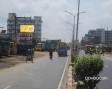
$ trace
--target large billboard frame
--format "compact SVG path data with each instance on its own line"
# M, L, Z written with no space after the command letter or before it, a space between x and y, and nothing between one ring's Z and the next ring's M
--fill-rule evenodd
M34 25L20 25L20 33L34 33Z

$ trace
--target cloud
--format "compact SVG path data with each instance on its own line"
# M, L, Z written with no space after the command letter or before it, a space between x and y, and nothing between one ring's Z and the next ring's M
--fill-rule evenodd
M77 12L76 8L77 6L77 0L9 0L3 0L0 4L0 10L1 14L0 17L4 17L7 21L8 15L8 13L15 12L19 17L24 16L42 16L43 23L42 24L42 37L44 38L55 39L57 38L64 39L67 41L71 41L72 33L67 29L72 29L73 27L73 26L66 23L66 21L69 22L73 23L73 16L69 15L69 14L64 12L64 10L66 10L74 13L75 15ZM112 1L110 0L81 0L81 4L80 11L86 11L86 13L82 14L80 14L80 23L82 24L79 24L79 39L80 39L87 33L89 29L93 29L101 27L101 24L104 28L108 26L111 28L112 27L111 25L112 17L111 19L112 13ZM0 18L0 25L7 26L6 21Z

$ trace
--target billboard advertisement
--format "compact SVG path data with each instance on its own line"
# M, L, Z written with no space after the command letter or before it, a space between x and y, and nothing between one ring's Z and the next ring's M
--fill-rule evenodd
M34 25L21 25L20 28L20 32L23 32L21 33L26 32L30 33L34 32Z
M33 34L34 33L27 33L29 32L25 33L26 32L22 33L18 33L18 37L17 41L18 39L18 44L32 44Z

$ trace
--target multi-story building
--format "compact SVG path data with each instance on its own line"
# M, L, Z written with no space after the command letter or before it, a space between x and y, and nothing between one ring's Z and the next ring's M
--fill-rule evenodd
M111 43L112 45L112 30L110 31L106 30L108 31L105 31L105 43Z
M41 34L42 24L42 20L41 16L34 16L34 18L28 17L17 17L15 13L9 13L7 24L7 33L11 35L13 39L15 37L16 38L17 37L18 38L17 41L19 38L19 35L21 35L20 30L20 26L23 25L34 25L35 33L35 37L38 43L39 42L41 41ZM31 34L33 33L29 34L29 35L33 35Z
M92 42L96 40L97 40L98 44L99 43L105 43L105 29L98 29L94 30L90 30L89 29L88 34L85 35L85 41L88 42ZM98 42L98 41L99 41L100 42Z
M34 23L35 31L38 35L36 35L37 40L38 40L40 43L41 39L42 34L41 36L42 26L42 20L41 16L34 16L34 20L35 24Z
M105 43L105 29L97 29L96 32L96 36L99 37L100 37L100 39L101 43Z

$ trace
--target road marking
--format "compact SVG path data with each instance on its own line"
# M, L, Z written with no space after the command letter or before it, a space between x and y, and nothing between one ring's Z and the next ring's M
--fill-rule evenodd
M3 89L7 89L11 87L11 85L10 85L5 88Z
M66 68L68 61L69 58L67 56L67 59L65 67L61 78L58 88L59 89L61 88L61 86L64 76Z

